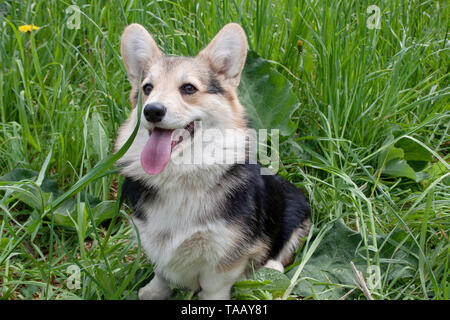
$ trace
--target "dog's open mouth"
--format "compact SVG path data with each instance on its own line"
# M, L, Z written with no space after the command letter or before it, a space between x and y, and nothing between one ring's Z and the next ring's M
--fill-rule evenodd
M172 138L175 136L176 139L171 141L171 149L173 150L175 146L176 146L182 142L183 140L184 139L182 134L175 134L178 132L176 132L177 130L176 129L173 136L172 134ZM193 135L194 136L195 125L194 122L192 122L185 126L183 131L187 131L192 139ZM178 138L178 139L176 138L177 136Z
M177 129L165 129L157 127L154 127L150 134L149 140L148 140L141 153L141 164L143 168L148 174L155 175L163 171L169 160L173 149L184 140L183 134L182 133L187 131L192 139L194 135L195 127L195 123L191 122L181 130Z

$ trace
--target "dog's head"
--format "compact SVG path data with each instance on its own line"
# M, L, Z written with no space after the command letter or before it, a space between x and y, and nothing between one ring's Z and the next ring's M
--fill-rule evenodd
M128 158L139 156L142 169L149 174L158 174L163 171L172 156L184 148L190 147L196 136L197 125L201 124L202 130L213 128L218 130L235 129L246 129L245 112L237 97L237 90L247 54L247 40L243 30L238 24L232 23L225 26L203 50L195 57L168 56L160 51L154 40L144 27L138 24L133 24L127 27L122 36L121 51L130 82L132 86L131 97L133 108L129 120L122 125L116 145L118 149L127 140L136 124L137 114L136 106L139 92L141 93L142 109L140 128L137 136L130 149Z

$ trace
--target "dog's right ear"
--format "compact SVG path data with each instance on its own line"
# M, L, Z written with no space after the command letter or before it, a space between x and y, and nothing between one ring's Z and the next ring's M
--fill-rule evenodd
M128 75L131 82L133 83L139 80L140 75L148 69L151 64L163 55L159 49L151 36L145 28L139 24L131 24L125 28L121 39L121 52Z

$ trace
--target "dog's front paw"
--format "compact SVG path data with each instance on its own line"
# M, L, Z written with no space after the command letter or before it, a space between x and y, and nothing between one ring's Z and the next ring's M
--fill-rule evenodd
M155 276L147 285L143 287L139 290L138 295L139 300L165 300L169 298L172 292L170 288L168 283L163 279L157 276Z
M168 293L164 291L161 291L149 289L145 287L144 287L139 290L138 295L139 300L165 300L170 297L170 292Z
M206 290L204 289L198 293L198 296L199 300L230 300L231 298L231 294L230 289L231 291L231 285L227 285L226 287L220 288L216 290Z

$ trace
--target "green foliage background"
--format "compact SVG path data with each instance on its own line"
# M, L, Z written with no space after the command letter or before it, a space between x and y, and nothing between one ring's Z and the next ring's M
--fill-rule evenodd
M126 25L133 22L141 23L151 32L160 47L168 54L195 55L229 21L239 22L246 31L251 50L239 94L257 127L281 128L280 174L304 190L313 208L313 229L296 254L294 262L283 275L263 268L235 285L232 297L244 299L298 298L311 299L448 299L449 287L449 135L449 7L447 1L329 1L325 0L243 1L76 1L40 1L0 1L0 10L0 293L2 299L134 299L138 288L152 276L152 269L143 256L126 208L119 208L116 198L122 182L112 166L111 147L119 126L126 118L130 107L128 97L130 88L119 52L120 35ZM78 265L81 271L81 289L69 289L67 266ZM366 22L374 12L367 12L368 5L377 5L381 11L380 29L369 29ZM70 29L74 13L65 11L72 4L81 9L80 29ZM369 286L369 296L361 290L350 262L363 274ZM39 30L21 34L18 27L31 24L38 26ZM177 290L176 298L197 298L193 293Z

